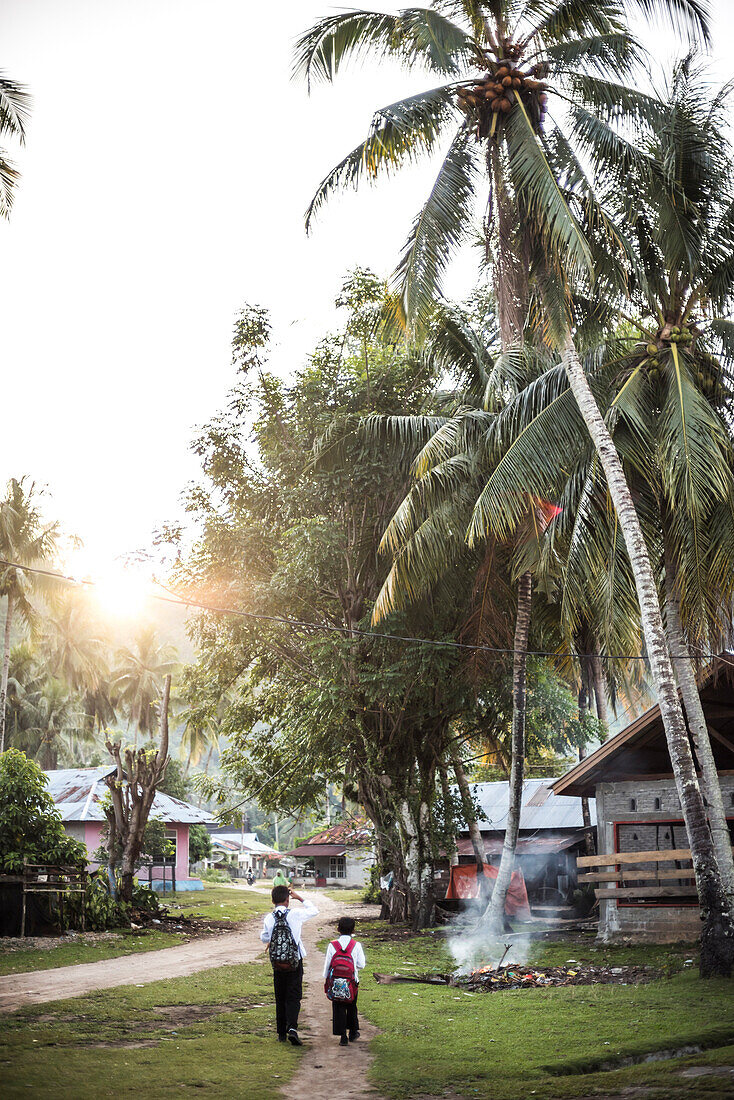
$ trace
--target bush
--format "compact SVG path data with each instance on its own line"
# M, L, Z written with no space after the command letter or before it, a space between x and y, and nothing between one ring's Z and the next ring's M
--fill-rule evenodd
M215 869L209 869L201 872L200 877L205 881L217 883L231 883L231 877L225 872Z
M195 823L189 827L189 859L190 863L195 863L210 857L212 849L212 843L211 836L204 825Z
M65 834L59 812L52 798L46 789L47 779L42 770L21 751L10 748L0 756L0 873L17 873L22 871L24 862L73 866L83 870L88 862L86 846Z
M369 882L366 886L362 899L364 903L373 904L380 904L382 901L382 894L380 884L380 872L378 866L374 865L370 869L370 878Z

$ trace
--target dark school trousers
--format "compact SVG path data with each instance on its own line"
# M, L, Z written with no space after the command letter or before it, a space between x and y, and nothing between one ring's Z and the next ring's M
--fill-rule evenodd
M357 1011L357 1000L356 996L354 1002L347 1004L340 1002L332 1001L332 1030L334 1035L342 1036L348 1032L355 1032L359 1030L358 1016Z
M302 996L303 970L303 961L301 960L296 970L288 971L273 970L273 975L276 1011L276 1025L278 1035L283 1036L291 1029L297 1029L299 1012Z

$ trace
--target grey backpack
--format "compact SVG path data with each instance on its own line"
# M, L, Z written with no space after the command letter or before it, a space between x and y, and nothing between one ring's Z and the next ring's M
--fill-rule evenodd
M300 961L300 955L298 947L286 918L286 913L276 910L273 914L275 923L271 935L269 947L270 960L274 970L281 971L292 971L297 969Z

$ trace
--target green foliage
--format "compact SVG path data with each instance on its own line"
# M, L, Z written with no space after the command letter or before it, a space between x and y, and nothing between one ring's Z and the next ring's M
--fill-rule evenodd
M143 839L142 853L154 859L171 856L175 849L170 839L166 837L166 826L161 820L151 817L146 824Z
M207 882L218 883L227 883L231 882L231 876L227 874L227 873L216 868L212 868L201 871L200 877Z
M382 900L382 893L380 885L380 870L377 865L373 865L370 869L370 877L362 895L362 901L366 904L380 904Z
M53 800L46 790L47 780L41 769L17 749L8 749L0 758L0 873L12 874L22 871L24 862L58 864L85 868L87 860L86 846L65 834L59 813Z
M211 855L212 847L211 835L203 824L194 823L189 826L189 862L195 863L205 859Z

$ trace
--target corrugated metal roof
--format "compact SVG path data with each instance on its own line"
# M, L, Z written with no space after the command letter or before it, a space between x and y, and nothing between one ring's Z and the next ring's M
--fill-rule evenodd
M233 851L250 852L257 855L270 855L277 856L281 853L259 841L256 833L245 833L243 840L242 833L232 832L215 832L210 834L213 846L219 845Z
M289 856L303 857L324 856L342 856L346 854L346 850L343 845L333 844L316 844L306 843L285 854Z
M554 829L578 829L583 827L581 800L572 796L556 795L550 788L555 779L551 777L527 779L524 784L520 826L521 832ZM472 790L483 814L478 820L481 832L505 831L509 804L509 783L505 781L472 784ZM589 798L592 825L596 823L595 799Z
M108 789L103 778L115 771L114 765L87 769L64 769L44 772L48 779L48 789L60 812L62 821L106 821L100 802ZM198 823L205 824L215 819L208 812L190 804L161 792L156 792L151 811L151 818L172 823Z
M534 837L518 840L517 849L517 855L547 855L565 850L583 842L585 834L582 830L567 835L544 837ZM497 855L501 853L503 845L503 837L484 837L483 842L485 855ZM474 850L470 837L458 837L457 846L460 856L474 856Z

